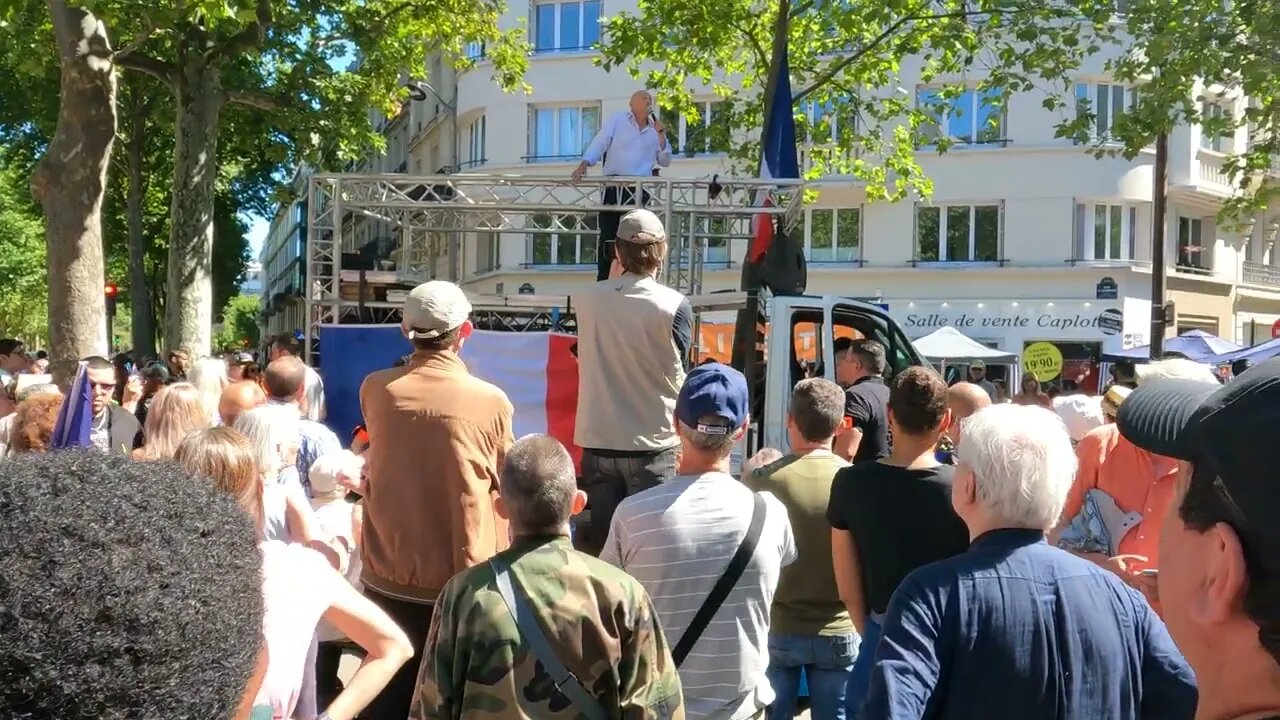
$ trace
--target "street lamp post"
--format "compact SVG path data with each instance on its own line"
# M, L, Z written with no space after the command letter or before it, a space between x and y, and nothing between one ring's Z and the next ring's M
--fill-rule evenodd
M1162 355L1164 338L1166 333L1165 302L1166 282L1165 243L1167 224L1166 212L1167 198L1168 133L1162 132L1156 137L1156 151L1153 186L1152 251L1152 267L1150 337L1150 359L1157 359Z

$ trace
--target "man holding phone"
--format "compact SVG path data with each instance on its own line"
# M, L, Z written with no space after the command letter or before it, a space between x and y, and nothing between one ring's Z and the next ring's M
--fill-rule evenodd
M579 164L572 174L572 180L578 183L588 168L603 161L604 176L651 176L655 164L664 168L670 165L671 152L664 125L657 119L653 98L647 91L641 90L634 93L630 99L628 109L611 115L588 146ZM597 250L598 281L609 277L614 255L612 246L620 220L624 212L600 212L598 222L600 238ZM634 186L612 184L605 187L602 200L603 205L644 206L648 201L648 192L643 192L637 203Z

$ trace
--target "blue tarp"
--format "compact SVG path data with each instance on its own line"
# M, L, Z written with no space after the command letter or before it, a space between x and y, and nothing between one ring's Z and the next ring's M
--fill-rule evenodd
M1232 363L1238 360L1245 359L1249 360L1255 364L1264 360L1280 355L1280 337L1251 347L1232 351L1209 358L1203 361L1214 364L1223 364Z
M349 440L353 429L363 421L359 403L359 391L364 378L375 371L392 367L396 360L412 350L398 325L337 325L320 327L321 364L318 370L324 382L327 412L326 423L346 445Z
M1163 352L1168 353L1177 353L1191 360L1204 362L1213 357L1240 349L1236 344L1200 330L1191 330L1179 336L1166 340L1163 344ZM1150 360L1150 345L1111 353L1105 353L1102 360L1112 362L1127 360L1141 362Z

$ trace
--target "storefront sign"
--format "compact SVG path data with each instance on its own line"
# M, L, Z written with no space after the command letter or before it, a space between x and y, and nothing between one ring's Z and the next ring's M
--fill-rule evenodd
M902 323L909 333L912 329L931 330L946 326L951 326L962 331L981 328L1036 328L1062 330L1098 328L1099 316L1080 312L1058 314L1050 312L1024 313L1017 313L1002 315L981 315L969 312L954 314L939 312L907 313Z
M1039 382L1048 382L1060 376L1062 372L1064 359L1061 350L1053 344L1048 342L1036 342L1026 346L1022 359L1024 372L1035 377Z
M1095 289L1096 299L1117 299L1119 290L1118 284L1113 277L1104 277L1098 281Z

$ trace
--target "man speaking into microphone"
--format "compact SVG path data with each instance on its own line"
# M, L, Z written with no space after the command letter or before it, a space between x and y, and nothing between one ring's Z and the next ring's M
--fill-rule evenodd
M610 116L587 148L580 163L571 175L574 183L580 180L588 168L604 160L603 175L607 176L650 176L655 165L666 167L670 165L671 153L664 126L656 117L653 98L647 91L641 90L631 96L628 110L620 111ZM597 251L597 281L607 279L614 257L613 244L622 212L600 212L598 220L600 235ZM633 186L611 184L605 187L601 204L635 207L635 190ZM642 207L649 199L646 191L639 200Z

